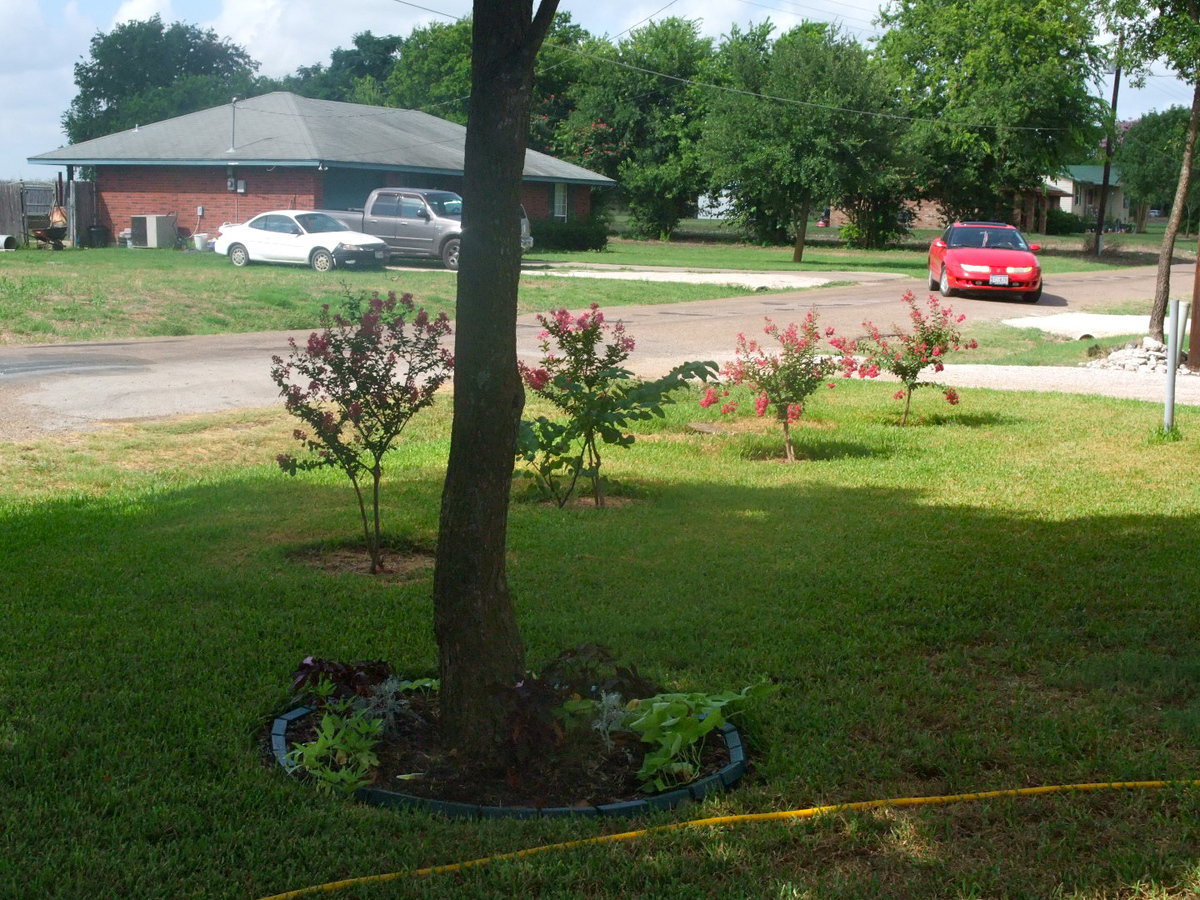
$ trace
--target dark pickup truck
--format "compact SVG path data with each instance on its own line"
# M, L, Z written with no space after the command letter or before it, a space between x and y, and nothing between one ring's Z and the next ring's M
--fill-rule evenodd
M426 258L440 258L448 269L457 271L462 229L462 197L451 191L397 187L376 189L368 196L364 210L321 210L354 230L380 238L386 242L392 255ZM521 209L521 242L523 251L528 250L533 243L527 218Z

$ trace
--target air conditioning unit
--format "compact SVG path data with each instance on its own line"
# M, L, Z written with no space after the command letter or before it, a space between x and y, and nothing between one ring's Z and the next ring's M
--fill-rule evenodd
M131 246L141 248L172 248L176 246L177 234L176 215L140 215L131 217Z

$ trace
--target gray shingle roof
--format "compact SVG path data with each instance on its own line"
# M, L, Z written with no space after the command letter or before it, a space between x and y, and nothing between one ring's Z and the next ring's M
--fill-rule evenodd
M288 92L275 92L101 137L28 158L29 163L55 165L223 165L235 163L247 165L342 166L437 174L462 174L466 128L423 112L304 98ZM613 180L531 149L526 155L524 174L526 180L612 186Z

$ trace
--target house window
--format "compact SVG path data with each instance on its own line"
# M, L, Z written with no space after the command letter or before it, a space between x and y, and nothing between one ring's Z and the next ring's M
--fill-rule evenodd
M553 193L553 205L552 214L554 218L561 221L565 221L568 217L567 193L567 185L562 183L555 183Z

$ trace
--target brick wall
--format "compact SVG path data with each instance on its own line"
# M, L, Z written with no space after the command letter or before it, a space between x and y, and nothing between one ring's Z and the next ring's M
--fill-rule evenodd
M916 229L944 229L948 223L945 216L940 207L936 203L924 201L905 201L904 207L912 213L913 217L910 221L910 227ZM834 208L831 213L831 220L830 225L835 228L848 224L849 218L842 210Z
M236 178L246 181L246 194L228 191L226 167L174 166L103 166L97 168L98 217L113 238L129 226L133 215L177 215L177 225L193 232L214 234L223 222L243 222L254 215L272 209L323 207L323 174L312 168L233 166ZM528 182L522 185L521 200L530 219L550 219L553 194L553 184ZM380 173L379 186L437 187L461 192L461 177L445 176L430 178L394 173ZM568 186L571 219L586 219L591 213L591 189L581 185ZM205 214L198 218L195 211L202 206ZM437 181L436 185L414 183L418 181Z
M539 182L526 182L522 184L521 201L530 220L545 220L552 218L554 188L554 184ZM568 185L568 219L573 220L587 219L591 212L591 189L584 185Z
M176 214L178 226L196 233L205 232L214 234L223 222L241 222L263 211L280 208L311 208L321 206L322 197L320 175L315 169L234 167L236 177L246 182L246 194L228 191L226 167L122 166L103 166L96 169L99 220L113 237L130 227L131 216ZM205 214L198 219L196 212L201 205Z

